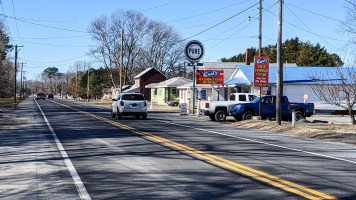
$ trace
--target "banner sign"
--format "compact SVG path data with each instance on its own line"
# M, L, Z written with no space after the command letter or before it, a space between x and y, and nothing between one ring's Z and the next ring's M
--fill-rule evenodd
M196 77L196 84L201 84L218 85L223 85L224 83L224 70L197 70Z
M254 65L254 87L268 87L269 77L269 57L257 57L256 55Z

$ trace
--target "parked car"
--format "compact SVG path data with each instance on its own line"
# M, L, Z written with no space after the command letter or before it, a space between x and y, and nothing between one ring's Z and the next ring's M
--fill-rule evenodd
M171 106L175 107L179 105L179 100L170 100L169 102L168 100L168 105Z
M47 97L48 99L52 98L53 99L54 98L54 94L48 94Z
M147 102L143 94L137 93L123 93L119 95L112 101L114 101L112 105L111 114L113 118L116 117L117 119L121 119L123 115L124 116L136 116L137 120L142 115L142 119L146 120L147 118Z
M281 115L283 119L291 120L292 114L293 109L296 113L296 121L306 117L313 115L314 111L314 103L293 103L289 101L287 96L282 96L281 101ZM249 103L242 103L231 105L229 108L230 114L237 120L247 120L252 119L253 116L257 116L259 111L259 102L260 98L256 98L256 99ZM271 95L261 97L261 118L276 117L276 96Z
M41 99L45 100L46 97L45 94L41 93L37 93L36 95L35 93L35 100Z
M240 103L250 102L256 98L257 98L257 96L253 94L249 93L232 93L230 96L229 101L202 101L200 106L202 111L205 115L209 116L210 119L214 121L223 121L225 120L227 115L229 115L228 108L229 106L233 104Z

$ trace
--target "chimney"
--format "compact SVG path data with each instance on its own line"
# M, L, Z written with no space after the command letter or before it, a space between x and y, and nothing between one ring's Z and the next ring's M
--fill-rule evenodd
M245 63L246 65L250 65L250 53L251 55L250 50L248 47L246 50L245 59Z

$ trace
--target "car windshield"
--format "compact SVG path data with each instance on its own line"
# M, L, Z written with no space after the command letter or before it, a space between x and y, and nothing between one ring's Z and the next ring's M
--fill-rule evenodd
M122 96L122 100L127 100L131 101L130 100L132 101L145 100L144 96L140 94L127 94Z
M42 93L38 93L37 96L44 96L44 94Z

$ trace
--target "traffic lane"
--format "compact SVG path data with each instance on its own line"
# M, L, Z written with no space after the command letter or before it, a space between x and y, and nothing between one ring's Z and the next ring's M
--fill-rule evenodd
M175 124L162 125L158 131L154 131L154 127L158 126L161 122L161 120L155 123L153 119L150 123L140 122L144 124L140 126L142 130L151 130L151 133L203 151L244 165L276 176L283 179L335 196L342 198L349 198L355 196L354 186L356 183L355 168L355 164L318 156L306 153L263 144L220 135L216 135L202 131L191 130L188 128L181 130L175 128ZM179 123L188 124L199 126L210 126L200 124L212 123L216 125L214 122L204 122L194 121L194 118L186 117L174 116L174 121ZM224 127L224 133L229 134L229 129L232 136L238 130L242 135L244 131L247 135L260 133L258 131L254 131L239 129L230 129L233 127ZM299 137L297 145L302 146L307 143ZM329 150L334 151L339 150L334 148ZM314 139L314 144L319 142ZM274 135L276 141L279 139Z
M135 134L129 130L123 130L116 127L80 113L75 113L68 109L55 104L49 105L42 105L42 107L73 163L89 193L94 199L111 198L154 198L175 199L186 198L191 199L202 198L207 199L256 198L256 192L265 194L263 199L284 198L291 198L300 199L300 197L257 181L250 177L235 173L192 156L153 142L144 137ZM55 113L67 113L64 117ZM73 127L68 125L73 123Z
M247 141L243 140L242 142L227 144L230 140L227 140L225 136L219 139L208 137L209 141L204 141L205 136L197 135L200 131L189 132L189 128L180 132L173 128L174 124L169 124L160 128L156 132L151 130L157 130L157 126L163 121L159 120L155 125L153 121L138 121L127 118L119 122L126 123L141 130L150 132L197 149L232 160L254 168L277 176L288 180L292 180L303 185L307 185L314 189L325 190L329 193L336 194L339 196L350 196L354 195L353 187L355 178L354 171L348 170L348 166L352 169L354 165L349 163L346 166L337 160L321 157L300 152L289 149L281 149L280 147L258 144L256 148L256 142ZM208 122L204 121L202 125L196 122L195 118L187 117L181 117L173 114L172 121L178 121L183 124L192 126L203 127L209 126L217 128L216 124L222 125L220 123ZM150 113L150 120L154 119L162 118L161 113ZM298 138L295 145L302 147L306 140ZM235 152L236 144L239 144L239 150ZM245 133L251 134L251 131L244 130ZM280 137L276 137L273 141L278 141ZM169 114L164 119L169 120ZM231 131L231 127L228 127L233 134L235 130ZM98 114L106 114L98 112ZM332 178L329 174L333 174Z
M239 163L264 171L288 180L292 180L305 186L320 190L326 191L331 194L336 194L339 196L350 196L355 195L352 186L354 184L355 176L352 170L345 171L348 167L332 159L330 160L324 157L320 157L313 155L307 154L289 149L282 149L279 147L262 144L258 144L256 148L256 142L235 139L232 140L224 136L220 139L215 139L212 134L207 134L207 137L195 134L202 132L194 130L191 132L184 130L180 132L173 128L175 124L166 124L157 129L156 126L161 124L162 120L157 121L156 124L150 127L154 123L155 119L162 118L161 113L157 113L157 118L155 118L155 113L150 113L149 117L152 121L138 120L133 120L129 117L119 121L145 131L150 131L155 134L209 153L220 156ZM171 120L187 125L191 127L195 126L200 127L209 124L216 129L216 123L202 121L203 125L196 122L196 118L186 117L181 117L176 115L172 115ZM98 109L96 113L107 117L106 109ZM229 127L224 127L224 131L237 132ZM306 142L299 138L297 141L299 146ZM88 105L81 108L92 110L92 106ZM225 144L230 141L236 141L239 143ZM236 151L236 145L244 147ZM211 138L210 141L203 141L203 138ZM166 115L165 119L168 120L170 115ZM278 136L274 140L279 141ZM251 135L251 130L247 132ZM220 141L218 145L216 141ZM324 166L332 166L327 168ZM332 178L329 174L333 174ZM154 130L160 130L155 132Z
M32 98L28 98L18 105L17 109L7 115L6 118L13 120L13 122L4 127L0 127L0 195L0 199L80 199L71 177L59 153L56 149L56 145L53 143L53 139L39 111L37 106Z

